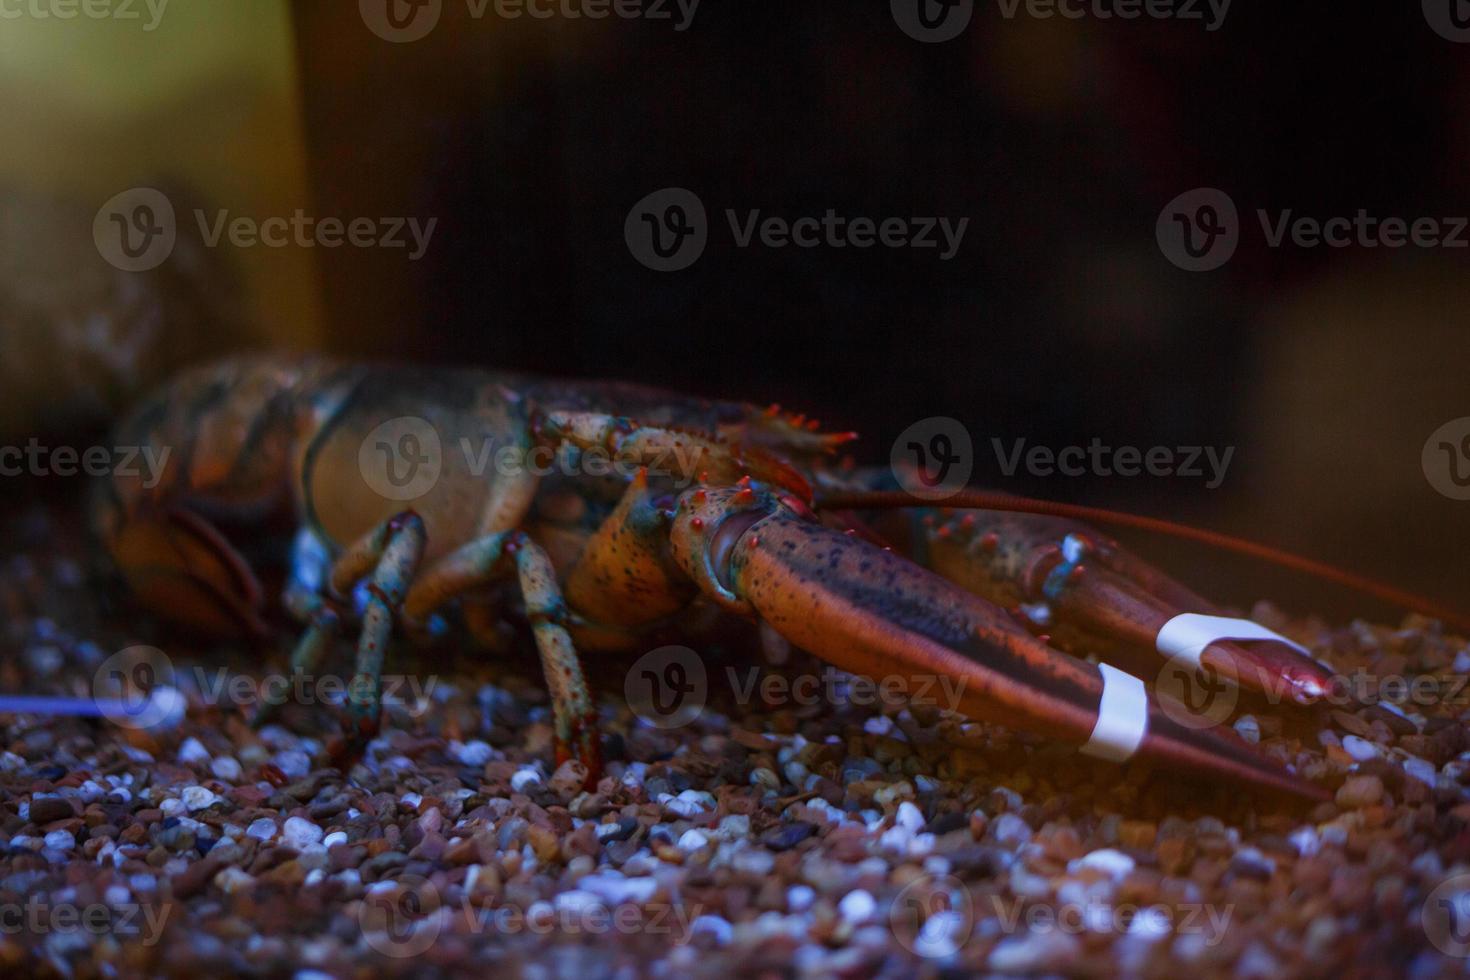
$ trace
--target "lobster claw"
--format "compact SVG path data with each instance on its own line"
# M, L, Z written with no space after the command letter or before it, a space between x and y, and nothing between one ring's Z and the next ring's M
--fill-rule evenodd
M946 679L959 691L955 707L966 714L1080 745L1085 753L1117 761L1139 757L1314 799L1325 799L1326 793L1255 752L1231 730L1215 725L1185 725L1160 708L1139 679L1107 665L1096 667L1054 650L1020 626L1007 612L934 573L866 541L800 518L772 495L747 489L696 489L681 496L670 539L675 560L718 604L763 619L785 638L845 670L876 679L899 678L914 690L934 678Z
M269 636L269 627L263 619L264 593L262 586L228 540L210 523L187 509L171 508L132 516L103 531L108 548L120 572L139 602L150 610L210 637L236 637L243 634L257 640Z
M1335 675L1298 643L1252 622L1225 616L1212 604L1157 569L1077 522L1048 516L992 513L944 513L925 531L928 565L946 578L991 601L1015 610L1034 631L1047 633L1058 646L1069 651L1103 651L1153 678L1171 661L1204 665L1244 688L1264 694L1273 701L1316 702L1328 693Z

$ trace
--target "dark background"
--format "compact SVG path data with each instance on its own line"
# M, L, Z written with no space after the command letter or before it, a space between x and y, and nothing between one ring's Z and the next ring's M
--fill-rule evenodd
M0 99L16 116L18 194L0 197L0 382L10 403L0 429L11 442L39 432L68 440L84 414L102 429L140 389L185 361L247 345L325 346L342 355L485 365L576 376L628 378L694 393L782 404L863 434L858 458L882 466L903 429L933 415L963 420L977 446L976 483L1050 498L1123 508L1255 537L1393 581L1469 609L1470 504L1442 497L1426 478L1420 455L1430 432L1470 413L1465 368L1470 347L1470 249L1269 247L1255 214L1419 219L1470 216L1470 47L1437 35L1419 5L1233 2L1219 31L1198 20L1004 17L999 0L977 0L969 26L953 41L923 44L901 31L887 3L702 0L687 31L666 20L471 17L468 0L443 0L440 21L423 40L393 44L371 31L358 3L245 0L226 9L178 3L156 35L125 23L38 21L27 27L61 65L92 64L93 52L132 61L124 79L149 82L133 108L66 102L14 51L0 59ZM100 201L136 185L166 187L179 205L243 213L438 220L425 257L379 248L198 249L191 241L154 272L120 274L97 255L90 227ZM724 209L768 215L970 219L958 256L944 263L934 250L733 247ZM990 440L1060 448L1096 439L1111 445L1236 447L1223 487L1178 477L1004 477ZM1202 590L1243 607L1266 596L1293 610L1396 619L1395 610L1260 564L1133 534L1129 542ZM634 202L671 185L695 192L710 214L710 246L689 269L660 274L634 260L623 235ZM1240 212L1241 246L1224 267L1196 274L1175 267L1154 239L1165 203L1199 186L1227 192ZM125 382L113 381L126 351L141 352ZM60 187L61 203L30 194Z
M632 379L718 396L799 406L834 426L860 429L863 460L882 463L896 434L932 414L963 419L978 443L977 481L1018 491L1147 511L1260 537L1463 603L1468 506L1437 495L1420 470L1420 448L1437 425L1470 412L1466 389L1466 250L1267 247L1255 209L1310 217L1466 215L1468 47L1434 34L1418 6L1236 3L1216 33L1199 21L1003 18L998 4L981 2L959 39L920 44L898 29L885 3L702 2L688 31L666 22L475 19L450 0L435 31L417 42L391 45L365 30L354 9L302 2L295 7L313 190L321 213L439 216L431 252L415 265L382 250L336 250L320 256L330 335L342 351ZM919 251L733 248L723 208L783 215L969 216L963 247L951 262ZM993 468L990 437L1063 447L1096 437L1112 444L1237 446L1224 487L1178 478L1004 478ZM1168 200L1199 185L1224 189L1241 209L1240 251L1219 271L1191 274L1169 264L1154 241L1155 220ZM690 269L659 274L635 262L622 237L632 203L666 185L692 189L710 210L711 245ZM1254 564L1158 542L1138 542L1187 578L1242 604L1267 594L1289 606L1394 613Z

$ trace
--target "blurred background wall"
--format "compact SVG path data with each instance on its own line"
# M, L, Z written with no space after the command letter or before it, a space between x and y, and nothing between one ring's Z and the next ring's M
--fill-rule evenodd
M1007 16L998 0L979 3L955 40L923 44L900 30L888 3L702 0L684 30L680 6L666 3L673 20L508 17L472 0L253 3L171 0L156 36L91 34L74 24L0 25L0 98L10 136L0 175L89 202L160 172L179 175L209 208L438 221L422 259L379 248L208 249L244 292L232 307L252 338L370 356L477 363L582 376L616 376L721 396L785 403L865 434L858 455L880 464L900 431L928 415L962 419L978 447L976 482L1050 497L1129 508L1262 538L1469 606L1470 505L1436 493L1420 465L1425 439L1443 422L1470 414L1463 374L1470 343L1468 249L1269 246L1255 211L1313 217L1470 215L1470 46L1436 34L1419 5L1233 2L1216 31L1197 21L1102 18L1103 0L1080 19ZM772 214L969 218L961 248L949 262L926 250L735 248L724 209ZM1236 447L1221 487L1179 478L1007 478L996 468L991 438L1062 448L1098 438L1111 445ZM1135 544L1202 588L1241 604L1266 595L1296 609L1395 616L1395 612L1250 563L1138 538ZM695 192L710 213L710 245L690 268L662 274L639 264L623 237L629 209L648 193L673 185ZM1160 251L1155 228L1166 202L1198 186L1225 191L1241 214L1239 250L1215 271L1184 272ZM98 77L116 81L116 97L88 103Z

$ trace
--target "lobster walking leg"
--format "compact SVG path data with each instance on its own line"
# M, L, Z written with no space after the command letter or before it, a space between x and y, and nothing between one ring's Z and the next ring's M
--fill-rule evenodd
M457 549L428 570L412 587L403 605L406 619L419 621L453 598L506 577L505 558L512 558L523 598L553 702L558 764L574 756L587 766L590 779L600 772L600 755L595 725L595 708L567 627L569 617L551 562L543 550L519 530L490 534Z
M348 697L349 724L349 744L360 744L376 734L381 716L381 676L383 660L391 634L394 617L402 603L424 552L426 535L422 520L413 512L404 512L385 522L349 549L333 568L332 587L340 593L347 593L370 567L372 572Z

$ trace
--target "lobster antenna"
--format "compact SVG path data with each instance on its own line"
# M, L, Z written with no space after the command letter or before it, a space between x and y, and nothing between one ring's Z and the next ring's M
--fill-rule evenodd
M961 490L940 500L929 500L903 490L881 491L836 490L819 493L813 503L814 509L897 509L922 506L1028 513L1138 529L1205 544L1218 549L1248 556L1303 573L1437 619L1461 630L1470 630L1470 618L1419 595L1335 566L1255 541L1163 519L1097 507L1056 502L987 491Z

